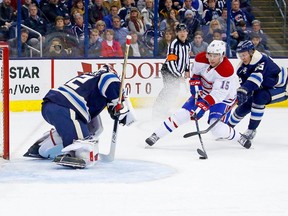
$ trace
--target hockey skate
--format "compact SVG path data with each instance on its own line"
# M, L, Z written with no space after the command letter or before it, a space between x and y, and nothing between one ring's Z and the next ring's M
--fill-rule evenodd
M238 144L239 143L244 147L247 149L249 149L251 146L251 141L245 134L241 134L240 132L240 139L238 140Z
M49 137L49 133L50 131L45 133L44 133L42 137L37 140L28 150L23 156L26 157L39 158L43 158L39 153L40 144L46 139ZM51 129L51 132L53 130L55 129Z
M256 128L255 130L247 129L244 133L245 136L250 140L254 139L254 138L256 135Z
M160 138L154 133L144 141L150 146L154 145Z

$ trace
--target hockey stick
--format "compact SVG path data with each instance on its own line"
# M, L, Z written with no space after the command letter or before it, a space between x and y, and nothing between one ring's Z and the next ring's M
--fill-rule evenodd
M194 114L194 119L196 127L196 131L197 129L199 139L202 149L198 148L197 151L200 156L199 159L208 159L208 156L205 150L201 135L199 132L200 131L199 126L199 124L196 112ZM199 90L198 86L195 86L196 93L195 96L195 106L197 101L198 100L199 94Z
M119 115L115 117L114 122L111 141L110 148L110 150L108 154L107 155L103 154L99 154L101 161L108 162L109 162L113 161L115 157L116 143L117 139L117 135L119 120ZM126 40L126 48L124 57L124 61L122 73L120 86L118 104L116 105L121 105L122 102L124 81L125 80L126 72L127 61L129 52L129 48L131 43L131 36L129 35L127 35Z
M198 135L199 139L202 149L199 149L198 147L197 151L200 156L199 159L208 159L208 156L205 150L201 135L199 132ZM195 115L195 118L194 118L196 126L197 132L201 131L200 130L199 127L198 118L197 120L197 115Z
M198 134L204 134L210 131L219 121L231 111L237 102L233 102L235 103L231 105L228 110L224 113L214 122L210 125L207 129L199 131L199 130L194 132L190 132L186 134L183 135L184 138L186 138L197 135Z

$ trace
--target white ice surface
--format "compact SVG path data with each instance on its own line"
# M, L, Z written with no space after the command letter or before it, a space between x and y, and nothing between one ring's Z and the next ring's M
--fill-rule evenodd
M67 215L126 216L288 216L288 158L287 125L288 109L276 109L268 108L263 120L251 149L245 149L236 143L215 141L210 134L203 135L203 140L209 159L205 160L199 160L196 150L200 144L197 136L186 139L182 138L183 134L195 130L194 123L184 125L176 131L162 139L151 149L144 149L144 141L162 121L158 120L151 120L150 109L135 109L139 121L130 127L119 127L118 140L115 161L108 163L99 162L92 169L78 170L67 169L49 161L21 157L37 138L51 127L42 118L39 112L11 113L11 152L12 156L9 162L0 159L0 215L21 215L34 216ZM105 129L100 139L100 153L107 153L110 142L113 122L106 113L102 113L102 118ZM237 128L242 131L246 130L247 122L246 118ZM204 130L207 126L204 118L200 122L200 127Z

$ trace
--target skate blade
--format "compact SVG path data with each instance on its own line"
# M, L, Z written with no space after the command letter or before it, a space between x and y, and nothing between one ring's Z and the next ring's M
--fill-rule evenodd
M43 157L41 155L37 154L32 154L28 152L27 152L22 156L24 157L37 158L43 159Z
M86 164L84 160L78 158L65 156L61 155L62 156L58 156L54 158L53 162L57 164L58 165L59 165L75 169L84 169L86 166Z

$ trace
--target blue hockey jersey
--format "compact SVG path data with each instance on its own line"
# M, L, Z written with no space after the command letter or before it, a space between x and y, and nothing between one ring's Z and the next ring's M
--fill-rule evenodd
M269 57L264 54L259 52L255 49L251 62L247 65L241 64L237 70L237 74L240 79L240 83L242 87L246 88L249 92L253 91L259 88L271 88L277 86L281 80L279 80L281 73L282 72L280 67Z
M62 106L67 107L75 111L81 117L84 122L90 122L90 120L96 116L106 107L107 103L111 102L118 99L119 95L120 87L120 78L115 74L110 72L108 73L88 74L84 74L73 78L60 87L52 89L46 94L43 100L52 102Z

